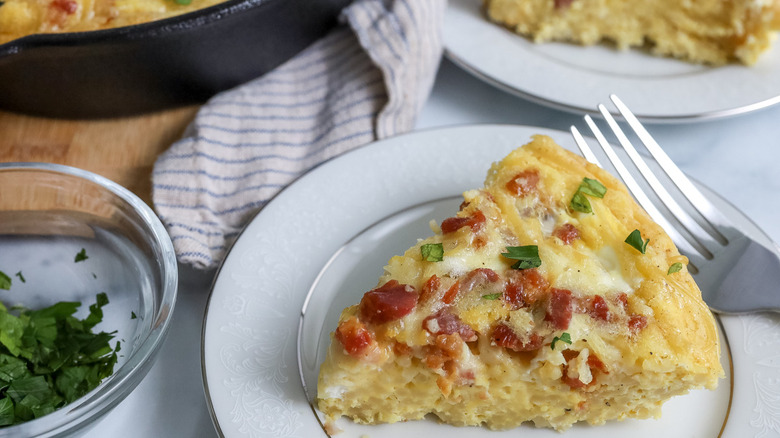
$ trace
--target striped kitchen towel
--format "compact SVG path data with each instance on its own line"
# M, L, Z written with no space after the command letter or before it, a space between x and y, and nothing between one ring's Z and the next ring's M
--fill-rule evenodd
M203 106L183 138L158 158L153 171L153 204L170 234L180 262L208 269L218 264L245 224L280 190L317 164L372 141L410 131L430 92L442 53L441 30L446 0L357 0L342 12L342 25L286 63L262 77L216 96Z

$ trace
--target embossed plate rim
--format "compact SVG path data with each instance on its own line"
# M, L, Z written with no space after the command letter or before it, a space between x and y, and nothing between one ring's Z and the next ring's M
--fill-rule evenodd
M513 148L526 142L532 134L547 134L568 149L574 148L567 132L525 126L473 125L420 131L375 143L343 155L322 165L283 190L245 229L231 250L216 276L208 301L202 333L201 363L207 401L217 432L225 437L308 436L321 428L307 401L298 372L296 339L300 313L307 291L324 264L353 234L350 230L360 230L395 211L427 200L440 198L481 184L487 164L502 157ZM721 319L731 341L735 369L733 405L723 436L744 436L752 430L756 434L780 430L772 418L757 411L762 406L755 389L766 386L764 369L779 370L780 358L768 355L766 347L780 346L780 321L759 315L745 317L728 316ZM343 211L344 193L383 193L388 196L363 197L353 211ZM445 172L419 172L421 163L434 163L439 160ZM774 409L772 396L780 393L780 382L770 385L768 412ZM735 219L755 234L757 228L740 214ZM340 226L322 229L332 224L313 222L324 218ZM400 194L404 205L385 205L389 199L397 203ZM290 247L297 244L306 246L305 254ZM392 172L403 173L404 184L395 184L399 175ZM415 153L414 166L405 158ZM392 164L409 166L396 170ZM279 245L268 246L275 239ZM338 219L327 217L339 213Z
M481 10L480 2L469 0L450 0L445 18L443 34L446 56L457 65L482 80L504 91L547 106L579 114L584 112L597 115L593 104L609 94L618 94L642 121L657 123L695 122L734 116L762 109L780 103L780 44L775 43L754 66L730 65L714 67L700 66L670 59L655 57L637 50L619 51L603 45L584 47L563 43L537 44L487 20Z

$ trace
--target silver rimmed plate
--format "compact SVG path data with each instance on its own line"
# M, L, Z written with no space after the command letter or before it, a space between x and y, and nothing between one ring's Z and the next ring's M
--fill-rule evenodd
M444 40L447 56L454 62L478 77L506 91L545 105L568 111L593 113L595 104L611 94L619 95L641 120L655 122L675 122L704 120L741 114L770 106L780 102L780 45L776 45L753 66L729 65L716 67L693 64L677 60L652 56L639 50L620 51L604 45L585 47L564 43L533 44L530 40L486 20L478 0L450 0L444 22Z
M216 278L207 309L202 342L204 381L214 422L224 437L325 437L317 410L309 403L316 390L316 377L328 340L342 308L357 301L363 292L373 286L387 260L430 232L427 226L430 219L441 220L456 211L461 191L481 186L489 164L529 140L532 134L548 134L566 148L574 148L569 133L534 127L479 125L418 132L375 143L346 154L319 167L285 189L247 226L227 257ZM776 433L780 398L780 318L761 315L722 318L723 364L728 373L717 391L697 391L666 403L662 420L613 422L601 427L576 426L566 434L575 437L656 437L660 435L710 437L740 437ZM443 432L451 436L516 436L516 432L495 433L479 428L456 428L439 424L432 420L362 428L342 419L343 437L418 435ZM712 192L705 190L733 219L752 233L760 234L748 219ZM556 432L523 426L524 437L559 436Z

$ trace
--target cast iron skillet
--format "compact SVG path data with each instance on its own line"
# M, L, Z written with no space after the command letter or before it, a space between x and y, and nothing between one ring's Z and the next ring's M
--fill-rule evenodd
M335 26L340 11L351 0L230 0L221 4L168 19L137 25L91 32L31 35L0 45L0 108L33 115L66 118L98 118L131 115L183 105L203 102L216 93L255 78L284 62Z

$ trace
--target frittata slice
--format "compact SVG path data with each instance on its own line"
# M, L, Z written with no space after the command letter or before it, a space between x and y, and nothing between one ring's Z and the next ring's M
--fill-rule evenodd
M331 421L344 415L361 424L423 419L429 413L452 425L484 425L492 429L510 429L526 422L563 431L579 420L598 425L610 420L658 417L663 401L696 388L715 388L723 372L719 360L720 350L715 322L686 266L687 262L661 228L651 220L614 177L542 136L538 136L490 168L484 189L467 191L459 213L443 221L435 234L390 260L376 288L365 293L359 304L344 309L319 375L317 406Z
M720 64L734 61L752 65L770 45L780 27L780 0L696 0L692 1L664 0L483 0L488 18L538 42L553 41L566 41L587 45L608 41L622 49L647 45L653 54L675 57L701 63Z

